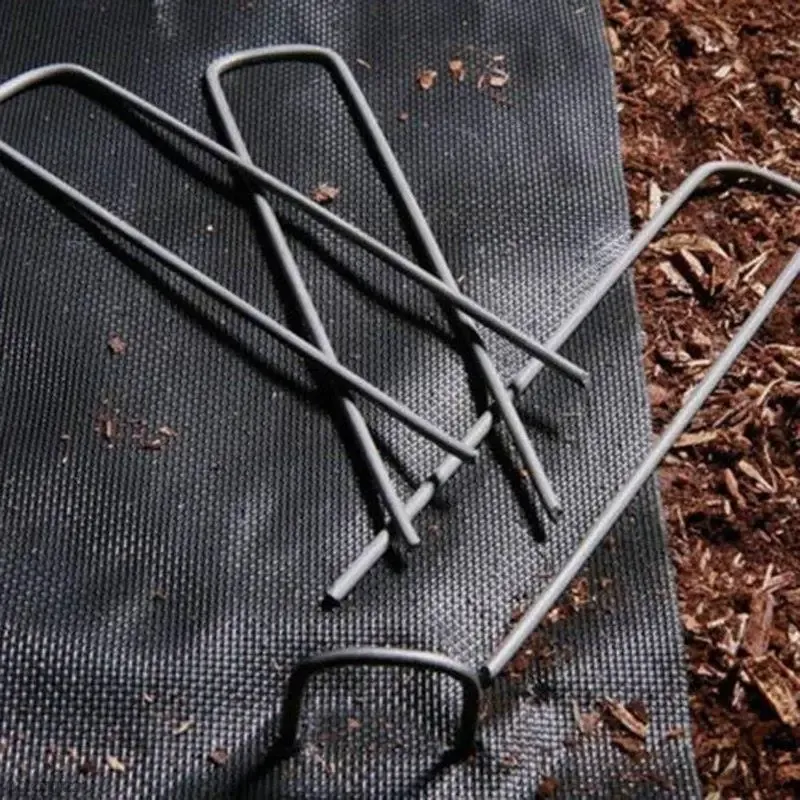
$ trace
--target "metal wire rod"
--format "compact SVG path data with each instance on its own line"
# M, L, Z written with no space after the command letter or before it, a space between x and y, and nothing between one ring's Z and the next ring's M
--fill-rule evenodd
M476 319L500 335L524 349L575 382L585 385L589 378L585 371L562 356L548 349L531 337L502 320L496 315L468 298L351 223L339 217L297 190L243 159L233 152L149 102L95 72L76 64L54 64L26 72L9 80L0 87L0 102L9 97L46 82L69 78L78 79L104 91L133 108L144 117L152 120L249 177L261 186L278 195L300 208L320 222L363 248L452 305Z
M343 97L360 128L362 136L372 147L386 179L423 250L427 261L444 284L456 295L460 295L460 289L393 152L356 80L345 61L336 52L326 48L304 45L287 45L253 49L228 56L218 62L228 68L264 62L273 62L286 60L319 63L330 71ZM519 452L525 468L533 483L548 514L555 519L561 514L561 505L547 477L526 430L496 368L479 338L472 321L460 313L459 320L470 333L469 345L474 359Z
M307 358L335 378L382 407L390 414L460 459L471 461L476 457L476 451L466 446L378 388L343 366L267 315L128 223L121 219L14 148L0 139L0 154L55 190L90 216L118 233L133 244L243 316L288 347ZM7 85L0 86L0 102L8 98Z
M782 272L709 370L705 377L692 391L688 399L675 416L658 441L625 484L608 504L556 576L523 615L480 671L482 684L486 686L498 676L557 602L649 478L710 395L754 336L776 305L800 274L800 252L798 252Z
M258 193L254 193L253 197L262 227L271 245L272 253L293 293L297 308L314 344L331 358L336 360L336 354L275 213L265 198ZM390 516L395 531L402 536L410 546L419 546L420 539L405 509L368 427L356 404L345 394L337 393L337 399L346 423ZM211 102L233 150L243 159L252 163L251 157L221 84L221 75L235 65L227 60L219 60L210 65L206 74Z
M648 223L636 234L620 257L611 265L594 287L590 289L572 313L547 343L553 350L562 347L632 264L703 183L714 175L725 175L736 178L754 179L776 187L787 193L800 196L800 183L787 177L747 163L715 161L706 163L695 169L669 197ZM380 531L346 569L327 589L325 602L334 605L340 603L387 552L391 541L387 531ZM422 483L409 499L405 507L412 520L425 508L435 495L437 489L453 477L460 465L456 459L447 456L429 479ZM478 448L493 426L493 409L488 409L476 420L463 441L471 447ZM517 396L526 391L541 370L541 365L531 362L516 374L508 388Z

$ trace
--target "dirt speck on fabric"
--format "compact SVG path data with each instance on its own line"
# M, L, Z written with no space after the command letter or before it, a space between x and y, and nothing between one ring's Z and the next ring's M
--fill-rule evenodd
M93 428L96 433L105 441L108 446L112 446L120 441L124 438L123 423L119 415L119 410L104 404L97 409L94 415Z
M438 75L437 71L432 69L422 69L417 72L416 77L416 82L419 88L424 91L428 91L432 89L436 83Z
M591 737L597 732L601 725L602 719L601 714L595 710L581 711L576 702L573 711L579 733L586 737Z
M177 438L177 432L172 426L161 425L154 432L150 429L146 420L139 420L126 417L121 409L112 407L108 400L104 400L102 405L96 410L93 416L93 429L106 443L109 447L127 445L145 451L159 451L165 449L166 445Z
M110 755L106 755L106 763L108 767L112 772L123 773L127 772L127 767L120 759L113 755L108 754Z
M230 752L225 747L215 747L208 755L208 760L217 767L221 767L226 765L230 758Z
M97 759L91 758L85 758L79 763L78 770L81 775L88 776L96 775L99 769Z
M502 768L506 770L510 770L517 769L520 765L519 758L514 754L508 753L500 756L499 763Z
M326 205L331 203L338 198L341 193L341 189L334 185L323 182L314 187L310 192L310 196L313 201L322 205Z
M481 71L476 84L479 90L487 86L493 89L499 90L504 88L509 84L511 76L506 63L506 56L501 54L491 56Z
M107 340L107 346L111 353L116 356L122 356L126 354L128 347L127 342L117 333L112 333Z
M463 60L459 58L453 58L448 63L448 70L450 75L453 80L460 83L464 81L466 74L466 69Z
M536 800L548 800L556 797L560 784L558 780L551 776L546 776L540 780L536 792Z
M171 731L174 736L180 736L185 734L193 728L195 727L195 720L191 719L186 719L179 722L172 727Z

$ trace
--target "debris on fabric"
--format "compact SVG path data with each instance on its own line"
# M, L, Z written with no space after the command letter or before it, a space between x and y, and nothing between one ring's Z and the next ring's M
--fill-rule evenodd
M513 770L518 768L520 764L518 757L514 754L509 753L501 755L498 761L501 767L506 770Z
M112 355L121 356L125 354L128 346L125 340L118 334L114 333L109 337L107 345Z
M577 729L582 736L589 737L598 731L602 721L601 713L595 710L581 711L578 706L577 702L573 702L573 712L576 722Z
M79 773L85 776L89 776L96 775L99 770L99 767L97 759L91 758L84 758L78 766Z
M613 586L611 578L601 577L596 582L596 586L592 585L586 576L579 576L570 585L562 601L554 606L545 617L542 624L529 638L508 665L506 675L513 680L521 680L527 675L534 663L547 664L554 662L559 657L565 657L569 655L564 648L559 652L547 630L562 621L567 619L587 608L597 607ZM524 612L526 605L524 601L519 603L510 616L510 626L518 622ZM606 546L613 546L613 540L607 539Z
M509 74L501 70L495 70L488 76L488 85L494 88L502 88L509 82L510 78Z
M106 755L106 763L108 767L112 772L123 773L127 771L127 767L120 759L113 755L108 754L110 755Z
M539 783L536 793L536 800L547 800L556 797L560 786L559 781L553 777L549 776L542 779Z
M118 411L104 404L98 408L94 416L93 429L110 447L123 438L122 427L122 423L118 415Z
M641 740L645 740L647 736L649 717L642 703L633 702L626 706L618 700L608 700L604 701L603 708L606 721L611 720Z
M465 78L466 72L465 66L463 60L459 58L449 60L448 65L449 75L457 82L463 82Z
M216 766L220 767L225 766L229 760L230 754L226 748L222 747L215 747L208 755L209 761Z
M172 441L178 437L178 432L171 425L161 425L153 430L148 424L146 420L127 418L120 409L112 406L106 398L93 415L93 429L109 447L129 445L143 451L161 451Z
M491 56L488 63L480 74L477 83L477 88L481 90L484 86L488 86L494 89L502 89L510 82L510 74L505 62L506 58L504 54Z
M416 81L420 89L424 91L427 91L433 88L437 80L438 74L436 70L430 69L424 69L417 72Z
M322 205L330 204L340 195L341 191L339 187L326 183L320 183L310 191L310 196L313 201Z
M195 723L193 719L187 719L179 722L173 726L171 731L174 736L180 736L186 733L194 727Z

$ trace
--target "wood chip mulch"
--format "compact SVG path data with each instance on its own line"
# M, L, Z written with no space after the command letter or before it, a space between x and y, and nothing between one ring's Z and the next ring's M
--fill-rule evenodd
M676 568L690 682L693 743L706 798L790 798L800 792L800 322L800 287L796 285L699 415L661 469L661 485ZM800 5L794 0L604 0L608 39L616 72L624 160L634 229L640 227L693 168L710 159L748 160L800 179ZM638 263L635 276L646 341L644 356L656 431L667 422L800 243L800 202L751 191L717 189L694 201Z

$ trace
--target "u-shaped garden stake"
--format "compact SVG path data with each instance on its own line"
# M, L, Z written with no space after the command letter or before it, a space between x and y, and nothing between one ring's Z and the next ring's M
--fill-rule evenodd
M287 61L316 63L322 66L330 73L354 120L361 136L371 147L380 170L397 202L404 220L418 241L426 262L453 294L446 297L461 313L464 307L453 301L453 297L460 294L460 289L401 168L399 163L357 82L343 58L330 49L306 45L287 45L261 48L239 52L217 60L208 67L207 76L212 99L229 133L235 120L224 98L220 83L220 75L230 70L256 64ZM459 312L459 319L469 336L469 349L486 387L510 433L546 511L554 519L560 515L561 506L514 405L471 319ZM586 375L564 369L564 374L584 383Z
M469 754L475 744L480 707L481 685L476 671L449 657L430 652L378 647L360 647L325 652L300 661L294 666L288 683L282 712L277 750L280 754L289 755L297 748L303 693L308 682L315 674L332 669L350 666L377 666L406 667L440 673L458 680L462 687L462 711L450 755L453 759L460 759Z

